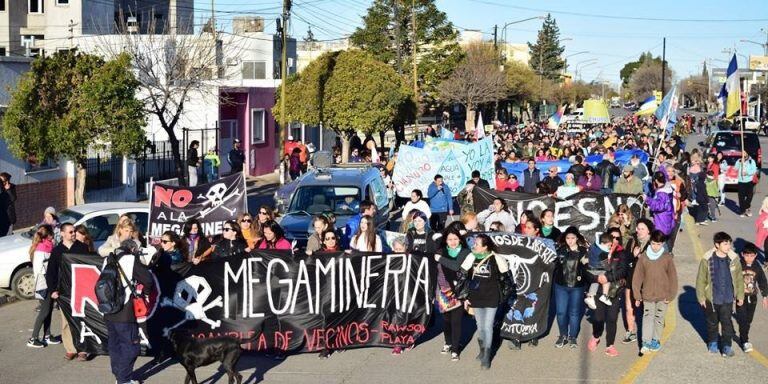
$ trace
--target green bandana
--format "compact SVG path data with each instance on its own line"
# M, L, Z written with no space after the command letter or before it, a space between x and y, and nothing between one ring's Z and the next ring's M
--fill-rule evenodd
M542 229L542 233L544 236L548 236L551 234L553 227L554 226L543 226Z
M490 254L491 253L487 251L485 252L479 253L473 252L473 254L476 260L481 260L489 256Z
M451 258L455 259L458 255L461 250L462 249L460 245L458 247L454 248L447 247L447 253Z

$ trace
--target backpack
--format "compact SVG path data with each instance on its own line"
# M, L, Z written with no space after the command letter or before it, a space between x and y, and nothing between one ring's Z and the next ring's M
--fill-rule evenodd
M114 314L122 310L125 303L125 290L121 280L121 275L124 275L120 266L116 255L113 253L108 256L107 262L102 271L95 285L94 291L98 302L98 310L103 314Z

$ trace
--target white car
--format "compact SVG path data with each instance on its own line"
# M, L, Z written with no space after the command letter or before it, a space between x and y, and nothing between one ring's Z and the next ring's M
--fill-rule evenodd
M110 203L99 203L85 204L64 209L57 213L61 223L68 222L77 225L84 224L93 238L97 248L112 234L119 217L123 214L128 214L132 217L142 233L146 233L148 220L149 206L145 203L108 202ZM0 238L0 287L11 289L17 297L24 299L30 299L34 297L34 290L35 284L32 266L29 255L29 248L31 244L31 238L36 228L34 227L28 231Z

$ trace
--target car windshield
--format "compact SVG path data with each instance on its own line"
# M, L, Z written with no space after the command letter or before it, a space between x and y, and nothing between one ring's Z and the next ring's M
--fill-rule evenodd
M739 134L727 133L718 133L713 141L713 145L718 151L729 150L741 150L741 138ZM748 153L756 153L759 146L758 136L753 133L745 133L745 146Z
M316 214L333 212L336 215L353 215L359 213L360 195L360 189L356 187L344 186L304 186L297 189L293 197L287 212L288 214L300 212L305 212L313 215Z
M67 209L65 209L56 213L60 223L71 223L73 224L82 219L84 215L80 213ZM22 233L22 236L28 238L32 238L38 226L36 225L27 231Z

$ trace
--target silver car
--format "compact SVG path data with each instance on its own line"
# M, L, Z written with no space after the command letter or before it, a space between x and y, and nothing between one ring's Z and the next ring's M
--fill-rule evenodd
M124 214L130 215L142 233L146 233L147 227L149 206L145 203L108 202L79 205L64 209L57 213L60 223L68 222L77 225L84 224L94 240L96 248L105 242L108 236L112 234L120 216ZM17 297L24 299L30 299L34 297L35 280L29 254L29 250L36 227L27 231L0 238L0 287L11 289Z

